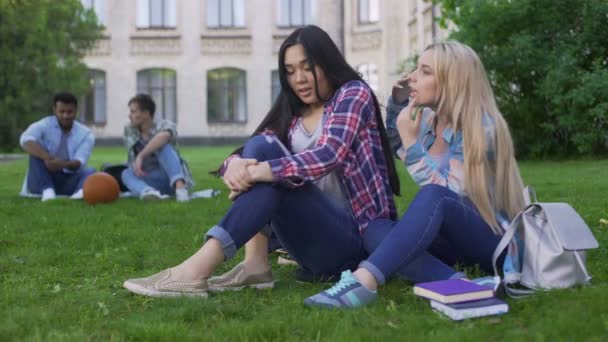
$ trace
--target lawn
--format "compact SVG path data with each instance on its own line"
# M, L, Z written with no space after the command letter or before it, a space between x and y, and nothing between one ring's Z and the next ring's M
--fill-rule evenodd
M310 310L302 304L303 299L323 289L323 285L299 284L294 279L292 266L277 266L273 255L273 270L278 281L275 289L264 291L247 290L242 292L212 295L207 299L152 299L133 295L120 286L126 278L149 275L181 261L201 245L203 234L218 221L230 204L225 191L218 197L179 203L173 201L143 202L136 199L122 199L111 204L90 206L81 201L59 200L45 203L17 197L26 167L26 160L0 164L0 340L117 340L410 340L591 340L602 341L608 334L608 225L600 223L600 218L608 219L608 160L592 161L523 162L521 168L525 182L535 185L541 201L566 201L582 215L600 242L601 247L588 253L588 268L593 277L593 286L544 293L522 300L508 300L510 311L507 315L456 323L433 312L427 302L413 295L410 284L396 279L381 290L378 302L367 308L349 311ZM193 170L198 189L212 188L223 189L221 181L208 175L232 149L231 148L188 148L183 151ZM121 162L125 156L122 150L113 148L95 149L91 164L96 167L105 162ZM399 165L404 195L397 199L399 212L403 212L416 189ZM222 272L239 261L240 255L218 270Z

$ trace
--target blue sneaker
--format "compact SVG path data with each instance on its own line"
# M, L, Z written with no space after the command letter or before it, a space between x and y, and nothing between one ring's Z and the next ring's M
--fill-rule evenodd
M485 276L487 277L482 277L473 279L470 281L480 285L485 286L493 289L495 293L497 292L501 283L501 281L500 277L492 276Z
M305 299L304 304L311 307L336 308L353 308L360 307L372 302L377 298L377 291L372 291L366 288L355 278L350 270L347 270L342 272L340 281L330 288L320 293Z

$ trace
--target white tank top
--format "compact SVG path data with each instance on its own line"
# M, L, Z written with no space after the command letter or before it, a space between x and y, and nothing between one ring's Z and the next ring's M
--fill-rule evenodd
M307 132L302 122L302 118L299 118L291 137L291 142L292 152L295 154L314 148L318 140L322 133L324 124L326 121L326 116L324 113L315 129L312 133ZM312 182L322 191L322 192L337 203L341 208L350 208L350 204L342 189L342 185L337 173L338 169L334 169L332 172Z

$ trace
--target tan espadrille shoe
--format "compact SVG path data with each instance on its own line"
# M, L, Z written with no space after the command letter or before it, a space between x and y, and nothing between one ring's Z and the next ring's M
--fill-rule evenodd
M196 281L192 282L179 282L171 279L171 269L166 269L154 275L144 278L129 279L123 283L123 287L132 292L140 295L152 297L180 297L184 296L199 297L208 297L208 289L207 280Z
M258 274L248 274L246 271L243 263L239 263L234 268L222 275L208 279L209 290L213 292L220 292L230 290L236 291L237 290L241 290L247 287L258 289L269 289L274 287L274 279L270 270L266 272Z

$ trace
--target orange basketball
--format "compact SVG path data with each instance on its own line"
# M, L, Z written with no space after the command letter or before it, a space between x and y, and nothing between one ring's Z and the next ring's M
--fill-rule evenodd
M114 201L119 198L120 190L119 185L115 178L109 174L104 172L97 172L87 177L83 185L83 198L88 204L93 205L99 203L108 203Z

